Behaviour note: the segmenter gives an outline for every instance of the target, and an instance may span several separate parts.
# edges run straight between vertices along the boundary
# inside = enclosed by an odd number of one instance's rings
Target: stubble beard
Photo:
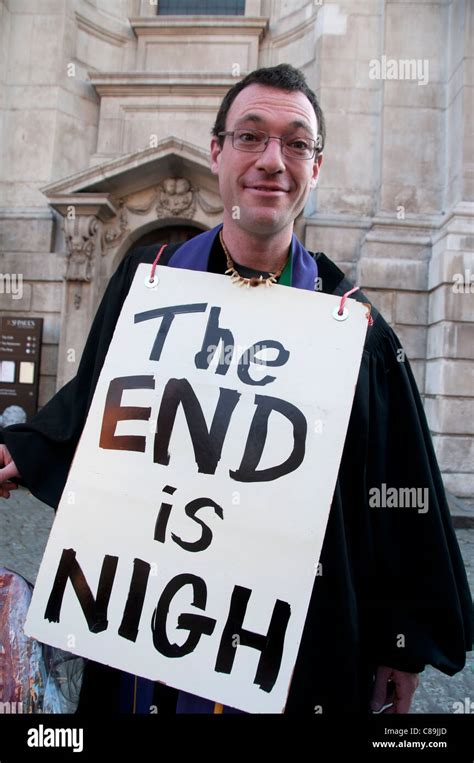
[[[248,210],[242,209],[241,219],[236,221],[242,229],[256,236],[267,236],[277,234],[289,226],[293,224],[294,220],[289,216],[287,211],[275,209],[258,214],[257,210]]]

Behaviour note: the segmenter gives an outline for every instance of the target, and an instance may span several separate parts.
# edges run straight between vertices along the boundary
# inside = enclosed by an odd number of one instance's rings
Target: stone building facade
[[[175,0],[0,0],[0,274],[23,274],[21,300],[0,289],[0,315],[43,316],[44,326],[39,404],[44,404],[58,387],[74,375],[90,322],[109,278],[130,247],[139,242],[185,239],[220,222],[222,210],[215,176],[209,170],[209,133],[222,95],[240,77],[256,67],[288,62],[301,68],[319,97],[328,122],[328,139],[320,181],[296,227],[307,248],[328,253],[368,293],[401,337],[419,384],[447,488],[458,496],[474,495],[473,452],[474,403],[473,278],[473,3],[469,0],[343,0],[334,3],[315,0]]]

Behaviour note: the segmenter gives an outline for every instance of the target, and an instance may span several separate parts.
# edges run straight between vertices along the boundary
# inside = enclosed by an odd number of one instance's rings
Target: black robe
[[[464,668],[466,651],[471,648],[471,598],[421,400],[408,361],[401,360],[399,339],[373,307],[374,325],[368,329],[352,410],[320,560],[322,573],[316,579],[286,707],[286,713],[331,713],[367,711],[374,667],[380,664],[408,672],[421,672],[428,663],[450,676]],[[119,314],[139,263],[152,263],[158,246],[136,248],[125,258],[111,279],[92,326],[76,377],[62,388],[30,423],[2,429],[0,438],[9,449],[26,485],[37,498],[57,508]],[[119,671],[90,661],[86,670],[79,709],[85,712],[119,711]],[[415,508],[378,508],[369,506],[369,489],[383,486],[399,488],[429,488],[429,511],[419,514]],[[338,267],[322,253],[315,255],[324,293],[341,295],[352,287]],[[174,711],[177,691],[156,684],[155,701],[161,714]],[[208,271],[223,273],[226,265],[217,236],[209,261]],[[168,246],[164,265],[177,246]],[[354,298],[367,303],[367,298],[359,291]],[[304,325],[302,332],[311,332],[311,325]]]

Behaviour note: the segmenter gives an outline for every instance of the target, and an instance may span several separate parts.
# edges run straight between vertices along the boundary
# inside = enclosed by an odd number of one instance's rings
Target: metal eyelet
[[[146,287],[152,289],[156,287],[159,283],[159,279],[157,275],[155,274],[152,280],[149,276],[147,276],[144,281]]]
[[[339,321],[343,321],[347,319],[349,315],[349,311],[345,306],[343,309],[342,314],[339,314],[340,307],[335,307],[333,311],[332,312],[332,316],[335,320]]]

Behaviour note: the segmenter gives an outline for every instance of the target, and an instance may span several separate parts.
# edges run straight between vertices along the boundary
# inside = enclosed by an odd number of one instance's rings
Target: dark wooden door
[[[160,227],[146,233],[133,243],[133,248],[156,244],[175,244],[184,242],[203,232],[203,230],[191,225],[169,225],[171,226]]]

